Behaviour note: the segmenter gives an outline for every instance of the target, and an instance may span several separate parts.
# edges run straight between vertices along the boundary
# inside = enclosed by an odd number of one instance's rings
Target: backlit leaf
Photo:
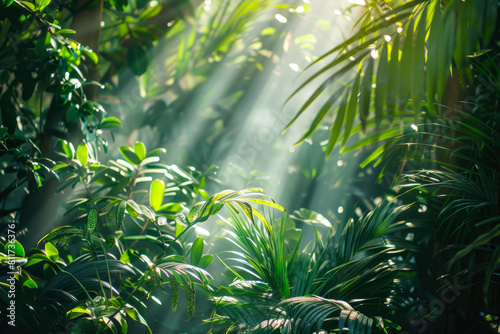
[[[4,251],[4,253],[8,256],[24,257],[25,256],[25,252],[23,247],[19,241],[15,240],[11,240],[5,244]]]
[[[150,206],[156,211],[158,211],[161,207],[162,206],[165,189],[164,181],[156,179],[151,182],[150,191],[150,196],[149,200],[150,202]]]
[[[82,142],[78,145],[77,149],[76,154],[78,160],[81,164],[82,166],[86,166],[88,159],[88,150],[87,145],[83,142]]]
[[[146,148],[143,142],[136,142],[134,146],[134,153],[136,154],[140,161],[142,161],[146,156]]]
[[[45,245],[45,253],[46,253],[48,258],[52,261],[56,263],[59,258],[59,253],[56,247],[54,246],[49,242],[48,241]]]

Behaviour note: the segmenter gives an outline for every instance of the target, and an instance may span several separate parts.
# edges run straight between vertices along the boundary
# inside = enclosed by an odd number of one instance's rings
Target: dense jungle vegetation
[[[498,0],[76,0],[0,0],[0,327],[2,333],[398,333],[500,333],[500,113],[500,33]]]

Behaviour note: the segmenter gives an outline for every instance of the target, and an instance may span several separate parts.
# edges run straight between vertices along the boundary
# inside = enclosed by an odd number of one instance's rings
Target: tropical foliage
[[[0,241],[1,330],[25,333],[439,333],[495,333],[500,330],[499,125],[498,2],[489,0],[352,1],[334,13],[355,21],[353,33],[322,55],[314,55],[317,36],[304,30],[298,33],[284,23],[287,19],[307,22],[308,11],[316,4],[261,0],[176,1],[172,0],[53,1],[0,0],[0,32],[0,214],[2,226]],[[258,185],[273,185],[262,165],[250,170],[230,165],[246,182],[242,190],[228,190],[231,180],[219,178],[214,156],[227,152],[246,124],[237,124],[255,90],[264,71],[278,77],[286,70],[298,71],[301,67],[285,58],[293,47],[309,64],[295,90],[287,93],[285,108],[300,102],[286,129],[314,111],[312,123],[296,142],[311,144],[300,148],[299,163],[287,166],[291,175],[301,175],[302,188],[289,182],[284,189],[294,198],[286,207],[274,202]],[[254,148],[241,150],[246,161],[259,158]],[[343,176],[339,169],[347,161],[355,176]],[[272,137],[265,145],[280,151],[280,139]],[[332,164],[323,157],[337,157],[337,150],[346,156]],[[351,167],[353,154],[361,158],[359,170]],[[334,192],[344,194],[339,204],[328,198]],[[328,188],[327,197],[314,193],[320,187]],[[309,25],[329,26],[322,20]],[[321,213],[312,209],[322,203]]]
[[[492,331],[491,317],[483,315],[497,312],[498,266],[497,204],[498,172],[498,126],[496,106],[498,102],[497,79],[497,20],[498,4],[492,1],[418,1],[392,2],[367,1],[366,10],[357,23],[357,29],[352,36],[326,53],[313,63],[312,68],[320,66],[292,95],[296,95],[319,80],[320,84],[299,110],[292,123],[317,100],[327,95],[312,124],[299,143],[309,136],[332,109],[336,115],[325,150],[328,156],[338,143],[342,152],[372,148],[360,166],[379,166],[379,182],[391,179],[401,192],[399,199],[419,201],[421,217],[426,217],[410,239],[423,247],[414,256],[418,276],[412,280],[415,289],[411,296],[398,302],[399,323],[406,323],[407,332],[445,332],[462,331],[471,332]],[[337,79],[346,79],[347,84],[331,93],[327,90]],[[348,140],[361,131],[360,139],[349,146]],[[450,291],[454,292],[453,298],[444,297]]]

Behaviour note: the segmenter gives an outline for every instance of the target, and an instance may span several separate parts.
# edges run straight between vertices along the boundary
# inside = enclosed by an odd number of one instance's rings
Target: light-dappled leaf
[[[23,257],[25,256],[25,252],[23,247],[21,243],[18,241],[14,239],[15,240],[8,241],[5,245],[4,249],[4,253],[8,255],[9,256]]]
[[[95,230],[97,226],[98,216],[97,212],[95,209],[91,209],[88,214],[87,219],[87,230],[91,233],[93,233]]]

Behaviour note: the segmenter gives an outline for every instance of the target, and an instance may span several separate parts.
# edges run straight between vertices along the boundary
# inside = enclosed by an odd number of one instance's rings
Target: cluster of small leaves
[[[190,239],[196,225],[217,214],[224,205],[233,214],[239,213],[238,206],[252,222],[259,217],[270,228],[262,214],[250,204],[258,204],[281,210],[281,206],[264,198],[261,189],[247,189],[239,191],[225,191],[209,198],[203,190],[205,174],[191,170],[187,172],[173,165],[164,165],[160,161],[165,150],[148,151],[143,143],[138,142],[132,147],[120,147],[121,159],[111,160],[105,165],[94,162],[84,143],[75,150],[71,143],[60,141],[61,153],[67,158],[67,162],[58,164],[55,168],[63,180],[59,191],[67,191],[69,187],[74,187],[73,196],[68,202],[67,213],[74,220],[71,225],[57,227],[41,239],[45,244],[45,252],[33,249],[26,255],[20,243],[15,244],[16,260],[21,272],[16,278],[23,286],[22,295],[30,298],[23,307],[34,306],[43,312],[53,304],[41,305],[32,303],[51,298],[57,304],[61,296],[65,298],[63,306],[57,310],[59,323],[47,323],[48,331],[70,321],[79,331],[128,331],[127,319],[138,321],[149,328],[147,311],[143,300],[153,297],[162,286],[168,285],[171,291],[172,309],[177,309],[181,287],[186,292],[188,317],[194,316],[195,308],[195,283],[204,286],[208,285],[212,276],[205,270],[213,260],[212,254],[204,254],[205,241],[202,236]],[[29,322],[37,323],[41,321],[38,314],[26,315],[22,312],[21,321],[29,328]],[[207,197],[206,201],[192,205],[197,196]],[[78,258],[73,260],[74,244],[82,245],[77,251]],[[6,298],[7,284],[1,291],[2,298]],[[2,258],[8,260],[7,250]],[[116,273],[121,273],[121,278],[117,280]],[[186,209],[187,205],[192,206],[191,210]]]
[[[26,254],[22,245],[16,242],[17,273],[14,275],[15,281],[11,283],[16,285],[16,311],[17,309],[16,325],[22,332],[49,332],[63,328],[66,322],[78,317],[77,326],[83,326],[82,322],[87,322],[85,326],[97,329],[98,322],[92,322],[91,319],[103,318],[116,308],[124,307],[123,301],[120,297],[114,298],[104,298],[96,294],[103,284],[109,286],[109,281],[100,282],[95,279],[96,275],[103,277],[107,274],[112,275],[132,276],[137,273],[129,266],[115,259],[108,254],[106,259],[103,253],[93,255],[85,254],[75,259],[67,252],[64,256],[51,242],[46,242],[43,250],[33,248]],[[0,297],[4,303],[8,304],[10,299],[8,296],[9,284],[1,282]],[[6,242],[5,247],[5,252],[1,254],[2,262],[7,261],[13,256],[8,251],[10,242]],[[121,321],[122,327],[126,328],[126,322]],[[128,308],[136,309],[129,305]]]
[[[87,85],[101,85],[95,82],[87,80],[84,75],[88,70],[85,64],[86,59],[95,65],[98,61],[97,55],[91,49],[68,37],[75,32],[64,27],[67,23],[62,15],[64,3],[53,3],[49,0],[42,1],[3,1],[0,19],[2,28],[0,32],[0,111],[2,122],[0,129],[0,157],[3,163],[2,172],[13,176],[13,182],[6,185],[2,184],[2,200],[10,196],[20,196],[19,185],[28,182],[27,188],[31,189],[42,186],[48,177],[55,174],[52,169],[54,162],[49,159],[53,143],[50,138],[58,137],[87,144],[89,150],[97,151],[97,146],[101,145],[107,150],[107,142],[102,135],[102,129],[107,129],[121,125],[120,121],[113,117],[107,117],[106,112],[98,102],[88,100],[84,90]],[[4,212],[9,213],[15,209]]]

